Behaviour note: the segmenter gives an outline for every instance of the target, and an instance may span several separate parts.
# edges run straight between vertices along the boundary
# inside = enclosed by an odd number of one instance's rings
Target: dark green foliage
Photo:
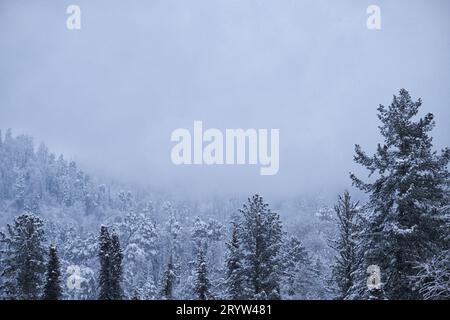
[[[60,300],[62,296],[61,280],[60,279],[61,276],[59,259],[57,254],[57,250],[55,246],[50,246],[49,251],[49,259],[47,265],[46,282],[44,287],[44,291],[43,300]]]
[[[7,234],[1,234],[1,241],[4,248],[1,255],[3,257],[2,261],[3,269],[1,276],[3,279],[2,290],[7,298],[11,299],[28,300],[33,300],[41,298],[42,283],[44,279],[45,267],[44,258],[45,254],[45,250],[43,246],[44,240],[43,222],[39,217],[31,213],[25,213],[16,218],[13,226],[7,224]]]
[[[121,250],[118,236],[116,234],[110,235],[107,226],[102,226],[101,228],[99,242],[99,251],[100,269],[99,282],[100,290],[98,300],[118,300],[123,298],[123,293],[121,284],[122,278],[122,265],[123,255]]]

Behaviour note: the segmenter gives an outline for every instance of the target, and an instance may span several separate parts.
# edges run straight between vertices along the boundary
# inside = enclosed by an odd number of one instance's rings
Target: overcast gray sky
[[[423,97],[423,112],[435,112],[437,124],[434,134],[436,147],[450,146],[450,87],[450,0],[426,0],[367,1],[357,0],[177,0],[123,1],[101,0],[42,1],[0,0],[0,129],[12,128],[15,134],[24,133],[34,136],[36,142],[45,141],[51,149],[79,162],[88,171],[174,193],[212,194],[220,190],[227,194],[246,194],[254,192],[283,196],[318,192],[333,193],[350,186],[348,171],[357,169],[352,162],[354,144],[359,143],[370,152],[380,140],[377,129],[376,106],[381,103],[387,105],[401,87],[408,89],[414,98]],[[260,176],[258,166],[173,166],[170,157],[172,130],[182,127],[192,129],[193,120],[202,120],[205,127],[226,128],[280,128],[280,170],[277,176]],[[71,4],[80,5],[82,29],[74,32],[66,29],[66,7]],[[366,9],[371,3],[381,7],[382,30],[376,31],[366,29]]]

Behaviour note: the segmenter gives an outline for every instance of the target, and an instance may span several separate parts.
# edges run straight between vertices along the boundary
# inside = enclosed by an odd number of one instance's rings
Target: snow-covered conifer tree
[[[247,276],[248,280],[246,285],[250,290],[251,294],[250,298],[261,299],[280,299],[280,286],[281,268],[280,249],[282,241],[282,227],[278,214],[272,211],[259,195],[255,195],[248,199],[247,203],[239,210],[242,215],[240,223],[240,238],[242,242],[244,257],[244,272]]]
[[[199,300],[206,300],[210,299],[210,282],[208,277],[208,273],[206,260],[204,252],[204,249],[199,249],[197,256],[196,275],[194,287],[194,292]]]
[[[347,299],[349,296],[349,290],[353,287],[355,280],[355,273],[361,266],[361,255],[362,253],[360,249],[358,235],[359,228],[358,223],[358,203],[353,202],[348,191],[345,191],[344,194],[339,196],[338,202],[334,208],[338,227],[338,233],[337,238],[331,241],[331,246],[337,251],[336,261],[333,267],[333,276],[338,288],[338,299]]]
[[[312,278],[313,278],[313,270],[311,261],[305,248],[302,243],[298,238],[291,236],[285,243],[283,247],[284,251],[282,261],[283,271],[281,285],[282,299],[308,299],[314,290]]]
[[[101,226],[99,241],[99,258],[100,262],[99,281],[99,300],[109,300],[113,298],[111,278],[111,266],[112,268],[111,259],[111,238],[107,226]]]
[[[111,276],[111,298],[115,300],[121,300],[124,296],[122,287],[123,269],[122,263],[123,259],[123,255],[122,250],[120,246],[119,236],[114,232],[111,237],[111,245],[110,247],[111,251],[109,256],[111,259],[110,266],[111,264],[110,278]]]
[[[444,238],[448,233],[448,228],[445,223],[445,216],[439,209],[446,205],[449,179],[448,165],[450,158],[450,150],[446,149],[439,154],[433,150],[432,139],[429,135],[435,124],[431,112],[420,118],[416,118],[422,103],[420,99],[414,103],[407,91],[403,89],[394,98],[391,105],[387,107],[380,105],[378,116],[381,122],[380,131],[384,139],[383,143],[378,145],[376,153],[372,156],[367,155],[357,144],[355,161],[368,169],[371,175],[375,174],[375,181],[366,183],[351,174],[354,185],[369,194],[370,198],[369,204],[371,209],[364,232],[365,236],[364,265],[360,270],[362,276],[369,265],[378,265],[381,271],[382,289],[387,299],[418,299],[424,296],[416,289],[411,279],[417,275],[417,265],[449,247]],[[371,294],[366,290],[358,296],[365,299]],[[368,277],[360,276],[361,286]]]
[[[42,288],[45,272],[45,255],[44,242],[45,240],[42,220],[37,216],[31,213],[24,213],[16,218],[13,225],[7,225],[7,234],[1,234],[1,240],[4,248],[1,253],[3,270],[1,275],[3,279],[2,290],[7,298],[25,300],[31,300],[40,299],[42,295]]]
[[[239,240],[239,233],[237,224],[233,221],[232,228],[231,241],[227,245],[227,255],[226,259],[227,269],[227,276],[225,280],[226,281],[227,295],[231,300],[237,300],[244,299],[246,296],[244,287],[246,282],[243,265],[243,259],[244,255],[242,251],[242,247]]]
[[[46,282],[45,282],[43,299],[48,300],[60,300],[62,296],[61,280],[60,277],[61,275],[59,257],[58,259],[57,251],[56,247],[52,245],[49,249],[49,259],[47,263]]]

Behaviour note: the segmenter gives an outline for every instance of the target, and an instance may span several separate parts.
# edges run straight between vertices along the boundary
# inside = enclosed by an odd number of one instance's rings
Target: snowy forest
[[[43,144],[35,146],[31,136],[15,134],[9,129],[0,133],[0,299],[28,300],[47,299],[105,300],[214,299],[246,300],[287,299],[291,300],[366,299],[450,299],[450,177],[448,169],[450,149],[435,151],[432,141],[434,119],[420,100],[414,101],[406,90],[402,89],[388,106],[379,105],[378,112],[380,137],[378,146],[355,146],[354,161],[366,170],[366,177],[350,173],[348,186],[343,186],[342,195],[336,195],[336,203],[330,205],[321,200],[304,197],[268,204],[263,196],[255,193],[239,199],[215,199],[208,202],[181,201],[171,195],[146,191],[89,174],[75,162],[53,153]],[[366,198],[359,201],[348,191],[353,186],[366,194]],[[376,147],[375,155],[368,154],[363,149]]]

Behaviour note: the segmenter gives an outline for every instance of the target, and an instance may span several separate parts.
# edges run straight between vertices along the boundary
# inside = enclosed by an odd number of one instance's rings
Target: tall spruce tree
[[[99,283],[100,289],[99,296],[99,300],[118,300],[123,298],[122,282],[123,270],[122,266],[123,254],[121,249],[118,235],[114,233],[111,236],[106,226],[102,226],[100,231],[99,246],[100,273],[99,278]]]
[[[111,278],[111,291],[112,299],[119,300],[123,298],[122,280],[123,276],[123,268],[122,264],[123,258],[123,254],[122,250],[120,246],[119,236],[114,232],[111,237],[111,252],[110,256],[111,260],[111,272],[110,270]]]
[[[99,294],[99,300],[109,300],[113,298],[112,292],[111,273],[111,240],[109,232],[107,226],[101,226],[99,241],[99,257],[100,263],[99,286],[100,287]]]
[[[378,116],[381,122],[380,131],[385,143],[378,145],[376,154],[369,156],[357,144],[355,161],[368,169],[371,175],[376,174],[375,182],[367,183],[350,174],[354,184],[370,195],[369,205],[372,212],[366,217],[365,236],[364,267],[360,269],[359,285],[354,286],[361,290],[367,277],[364,273],[368,266],[375,265],[381,267],[382,289],[387,299],[415,299],[423,297],[411,281],[418,272],[415,266],[449,247],[444,238],[448,231],[445,222],[445,217],[440,209],[448,204],[445,193],[448,192],[449,174],[447,168],[450,158],[450,149],[445,149],[439,154],[433,150],[432,139],[429,135],[435,124],[431,112],[417,120],[417,114],[422,103],[420,99],[416,102],[412,101],[408,92],[402,88],[398,96],[394,96],[392,104],[388,107],[380,105]],[[367,298],[372,294],[367,289],[355,293],[359,298]]]
[[[46,300],[60,300],[62,296],[61,280],[60,277],[61,276],[59,259],[57,254],[57,250],[55,246],[51,245],[49,249],[49,259],[47,265],[46,280],[44,288],[44,292],[43,299]]]
[[[245,281],[245,276],[243,270],[243,254],[241,245],[239,239],[239,235],[237,223],[233,222],[232,227],[231,241],[227,245],[227,255],[226,259],[227,271],[226,284],[227,296],[232,300],[240,300],[245,298],[246,296],[244,289]]]
[[[169,259],[169,260],[166,271],[165,271],[163,276],[162,283],[161,295],[163,299],[171,300],[173,297],[173,292],[175,284],[176,278],[176,274],[175,267],[173,261],[172,254]]]
[[[207,265],[205,257],[204,248],[199,248],[197,256],[196,276],[194,288],[194,292],[199,300],[206,300],[210,299],[210,282],[208,276]]]
[[[353,286],[355,281],[355,273],[361,265],[361,253],[358,236],[359,227],[358,224],[358,202],[353,202],[348,191],[345,191],[343,195],[338,197],[338,202],[334,208],[336,214],[338,230],[337,238],[331,242],[331,246],[335,249],[337,253],[335,265],[333,267],[333,277],[338,289],[338,299],[348,299],[349,297],[350,290]]]
[[[280,284],[281,268],[280,249],[282,241],[282,228],[279,216],[277,213],[271,211],[268,204],[263,202],[263,198],[258,195],[255,195],[239,210],[242,215],[240,225],[240,238],[242,242],[245,263],[243,264],[244,272],[247,276],[248,280],[246,285],[250,290],[251,294],[250,298],[257,299],[280,299]]]
[[[7,234],[1,234],[1,239],[4,249],[1,254],[2,258],[3,270],[1,277],[3,278],[2,289],[6,297],[10,299],[27,300],[33,300],[40,299],[42,295],[42,288],[45,272],[45,250],[43,244],[45,240],[42,220],[37,216],[31,213],[25,213],[16,218],[13,225],[7,225]]]

